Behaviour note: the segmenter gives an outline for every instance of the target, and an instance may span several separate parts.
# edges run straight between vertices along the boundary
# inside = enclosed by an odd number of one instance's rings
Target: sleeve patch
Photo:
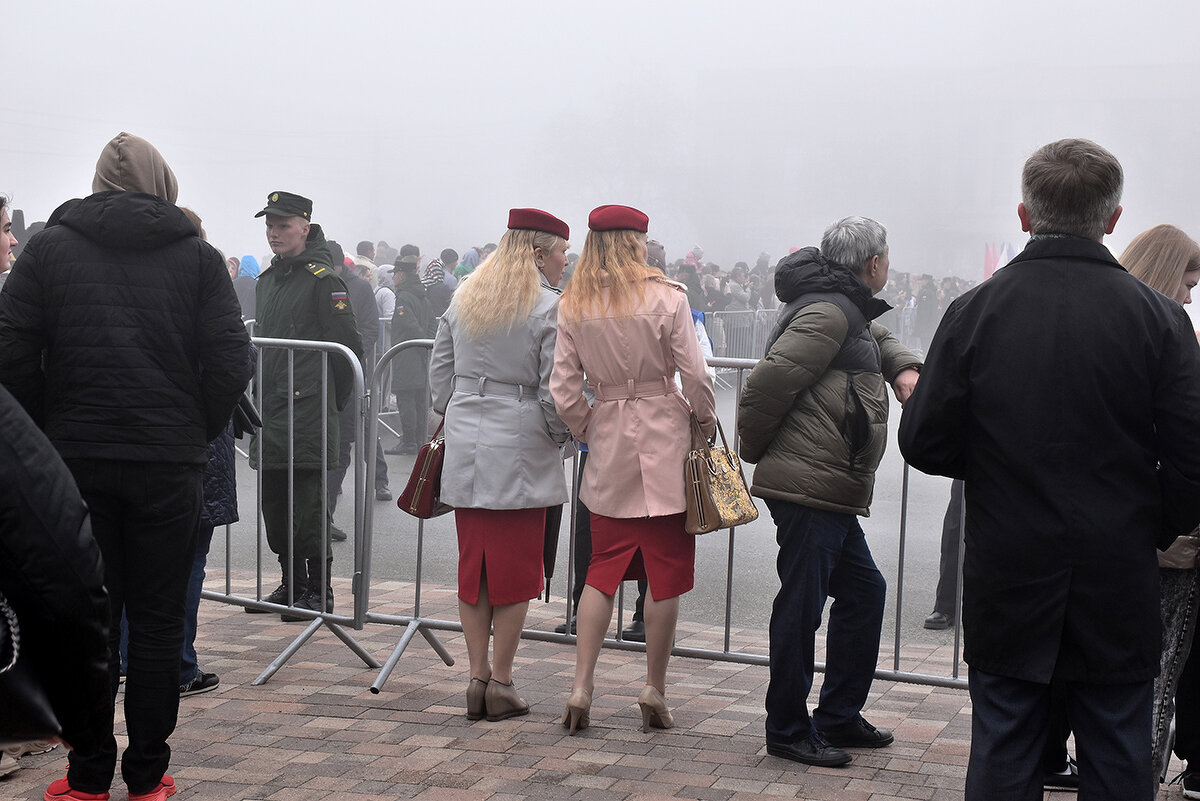
[[[393,313],[397,316],[401,316],[405,313],[405,309],[403,305],[397,304]]]
[[[331,303],[333,311],[338,312],[347,312],[350,308],[347,291],[335,291],[330,293]]]

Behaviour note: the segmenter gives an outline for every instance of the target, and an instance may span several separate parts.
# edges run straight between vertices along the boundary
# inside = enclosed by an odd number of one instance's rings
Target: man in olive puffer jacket
[[[886,443],[889,382],[902,404],[915,387],[920,361],[873,319],[890,307],[872,296],[886,285],[889,261],[885,230],[877,221],[851,216],[828,228],[819,249],[806,247],[781,261],[774,284],[783,306],[765,356],[749,375],[739,406],[740,453],[745,462],[757,463],[751,493],[765,499],[778,529],[780,589],[774,603],[770,627],[770,682],[766,698],[768,754],[808,764],[835,766],[851,761],[843,747],[884,747],[894,741],[891,732],[873,727],[861,717],[876,665],[887,585],[874,562],[856,516],[869,514],[875,473]],[[826,600],[830,597],[827,668],[820,701],[810,720],[807,701],[813,680],[815,636]]]

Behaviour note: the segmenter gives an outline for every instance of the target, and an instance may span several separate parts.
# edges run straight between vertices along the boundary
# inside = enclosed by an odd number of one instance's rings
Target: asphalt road
[[[893,397],[887,452],[878,471],[871,516],[861,521],[878,565],[889,583],[888,608],[884,624],[884,642],[890,642],[896,625],[897,589],[901,589],[901,642],[951,642],[954,632],[931,632],[922,628],[922,620],[931,610],[936,585],[942,520],[949,497],[950,480],[908,471],[908,507],[901,504],[906,470],[894,440],[900,409]],[[681,600],[681,619],[720,624],[726,619],[727,591],[730,598],[728,613],[734,627],[766,629],[773,599],[779,585],[775,570],[775,529],[765,505],[759,500],[760,519],[737,530],[732,537],[726,530],[705,535],[698,539],[695,588]],[[377,502],[372,491],[366,493],[375,515],[371,547],[371,579],[413,581],[416,577],[417,521],[400,511],[394,502]],[[422,575],[425,582],[452,585],[456,582],[457,549],[452,514],[425,522]],[[238,484],[242,522],[232,525],[230,555],[233,569],[253,569],[257,562],[255,516],[256,480],[244,457],[238,459]],[[550,582],[551,602],[566,611],[569,506],[565,511],[556,569]],[[414,462],[412,456],[388,456],[391,490],[398,495]],[[334,544],[334,575],[347,577],[352,572],[354,548],[350,541]],[[732,388],[718,389],[718,409],[728,434],[734,431],[735,394]],[[264,594],[278,583],[278,564],[263,542]],[[217,531],[210,556],[210,571],[223,572],[226,548],[223,529]],[[351,506],[343,502],[335,512],[335,522],[348,532],[354,528]],[[626,620],[632,609],[637,586],[626,583]],[[903,552],[903,582],[898,581],[902,522],[906,530]],[[394,444],[396,438],[381,428],[385,448]],[[344,485],[347,500],[354,480],[351,471]],[[379,610],[404,615],[411,610]]]

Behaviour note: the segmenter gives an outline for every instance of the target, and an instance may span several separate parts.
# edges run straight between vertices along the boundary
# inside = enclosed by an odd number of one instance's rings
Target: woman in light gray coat
[[[558,295],[542,277],[542,270],[560,275],[566,263],[569,229],[561,220],[535,209],[513,209],[498,248],[458,289],[438,328],[429,367],[434,410],[445,415],[445,456],[440,499],[455,508],[459,548],[458,579],[459,610],[470,661],[467,718],[497,720],[528,713],[528,706],[512,686],[512,666],[530,600],[542,590],[542,555],[546,508],[568,500],[561,450],[571,437],[556,411],[549,389],[556,337]]]

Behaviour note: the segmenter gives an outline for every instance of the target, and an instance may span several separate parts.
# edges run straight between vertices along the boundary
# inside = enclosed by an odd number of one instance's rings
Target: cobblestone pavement
[[[367,667],[330,631],[322,628],[265,686],[251,686],[253,680],[304,628],[269,615],[245,615],[240,608],[204,600],[197,645],[203,670],[218,673],[222,683],[214,692],[182,699],[170,770],[180,788],[177,799],[277,799],[284,801],[418,799],[578,799],[585,801],[673,798],[727,800],[778,797],[840,801],[941,800],[961,799],[969,743],[970,703],[965,691],[876,681],[864,715],[874,724],[893,729],[897,740],[889,749],[853,751],[854,761],[843,769],[807,767],[766,755],[763,737],[766,667],[675,657],[670,667],[668,700],[674,710],[676,728],[642,734],[636,698],[644,681],[644,660],[639,652],[606,649],[601,655],[590,728],[570,738],[559,723],[573,671],[574,649],[562,643],[524,640],[517,655],[516,684],[531,706],[530,715],[496,723],[467,721],[463,712],[467,659],[461,633],[436,632],[457,662],[448,668],[421,637],[415,637],[379,695],[368,691],[379,671]],[[66,766],[61,748],[46,755],[24,757],[19,771],[0,781],[0,798],[37,799]],[[350,634],[382,663],[403,633],[398,627],[374,624]],[[373,608],[405,614],[412,601],[412,584],[390,581],[373,589]],[[947,675],[953,648],[932,646],[906,655],[905,669]],[[421,596],[428,617],[458,620],[453,586],[426,586]],[[677,645],[721,649],[721,630],[681,623]],[[550,631],[555,623],[550,607],[532,602],[528,625]],[[736,630],[734,648],[765,647],[765,631]],[[349,582],[336,584],[338,603],[349,606]],[[116,801],[128,798],[118,773],[111,796]],[[1181,798],[1178,786],[1162,791],[1161,798]],[[253,585],[247,580],[233,590],[252,595]],[[1073,794],[1052,794],[1055,801],[1071,798]]]

